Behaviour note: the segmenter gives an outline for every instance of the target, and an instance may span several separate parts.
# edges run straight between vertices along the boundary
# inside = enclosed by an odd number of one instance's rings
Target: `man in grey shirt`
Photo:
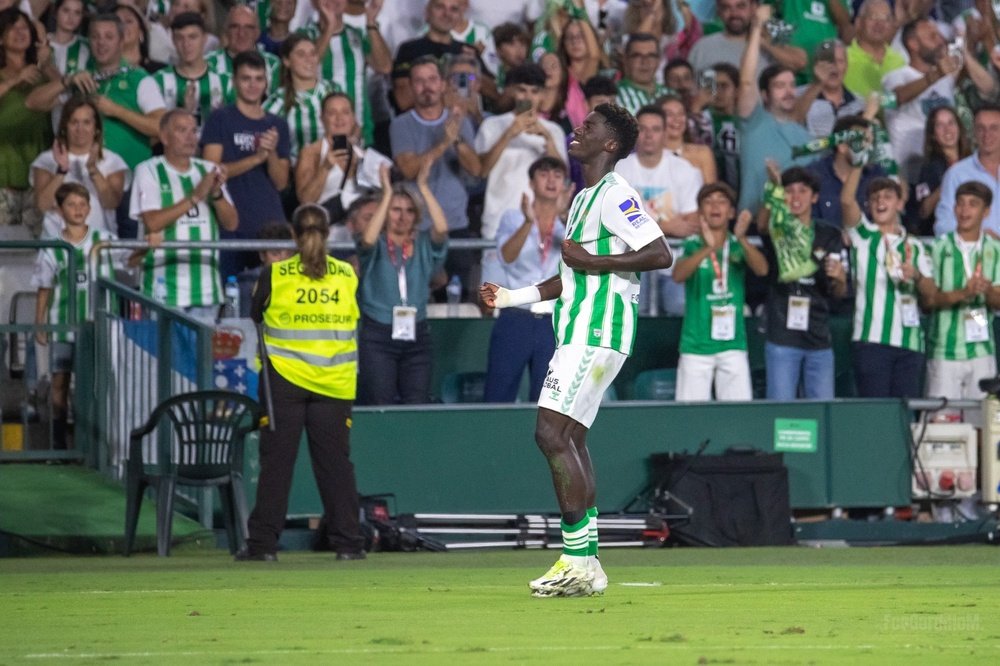
[[[405,178],[414,179],[424,161],[434,162],[427,183],[443,209],[448,222],[450,238],[470,237],[467,211],[468,199],[466,180],[480,176],[480,158],[472,146],[475,136],[475,130],[463,107],[444,108],[446,82],[437,60],[432,56],[423,56],[413,61],[408,74],[415,106],[409,111],[393,119],[390,126],[390,138],[394,161]],[[469,271],[474,258],[470,252],[450,253],[447,268],[449,275],[458,274],[466,289],[470,288]],[[421,228],[427,229],[431,222],[425,213]]]
[[[702,37],[695,44],[688,59],[698,74],[720,62],[729,63],[738,69],[749,38],[751,20],[759,3],[755,0],[716,0],[716,12],[723,25],[723,31]],[[771,43],[769,38],[765,38],[761,45],[761,55],[756,75],[772,64],[781,64],[795,71],[801,71],[807,64],[808,60],[806,52],[800,48],[788,45],[776,45]]]

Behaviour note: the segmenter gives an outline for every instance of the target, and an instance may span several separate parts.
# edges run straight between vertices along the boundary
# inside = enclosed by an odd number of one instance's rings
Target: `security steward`
[[[356,392],[357,358],[356,330],[360,312],[356,298],[358,279],[351,265],[327,255],[326,247],[330,227],[326,211],[317,205],[304,205],[295,210],[291,224],[299,253],[264,270],[256,286],[251,305],[251,318],[262,325],[266,354],[265,368],[271,395],[273,428],[263,428],[260,443],[260,474],[255,507],[248,521],[249,535],[246,549],[237,553],[237,560],[276,560],[277,544],[285,522],[294,465],[304,427],[307,435],[312,465],[327,520],[328,541],[340,561],[365,558],[359,523],[359,505],[354,468],[348,456],[352,409]]]

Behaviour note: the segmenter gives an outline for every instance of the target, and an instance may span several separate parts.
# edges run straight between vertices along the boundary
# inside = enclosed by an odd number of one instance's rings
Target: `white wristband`
[[[512,290],[501,287],[498,288],[495,299],[495,307],[500,308],[515,307],[539,302],[542,298],[536,285]]]

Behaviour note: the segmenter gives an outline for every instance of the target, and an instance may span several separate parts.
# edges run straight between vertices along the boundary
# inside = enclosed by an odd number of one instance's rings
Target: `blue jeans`
[[[536,315],[522,308],[507,308],[502,310],[492,329],[484,394],[484,402],[516,402],[522,376],[526,367],[529,372],[529,401],[537,402],[551,360],[555,350],[555,339],[551,315]]]
[[[807,399],[832,399],[834,395],[835,374],[834,369],[834,356],[832,348],[813,350],[803,349],[766,342],[765,347],[765,355],[767,378],[766,399],[790,401],[798,398],[798,389],[801,383],[803,396]]]

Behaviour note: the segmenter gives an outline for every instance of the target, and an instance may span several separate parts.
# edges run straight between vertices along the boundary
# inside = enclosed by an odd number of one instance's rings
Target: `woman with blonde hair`
[[[360,303],[364,319],[359,349],[361,371],[358,401],[362,404],[419,404],[429,402],[432,358],[430,331],[426,318],[426,307],[430,297],[430,280],[441,269],[447,255],[448,227],[443,211],[431,191],[427,181],[433,161],[425,160],[421,165],[416,181],[419,193],[413,192],[409,186],[391,183],[388,168],[381,169],[382,197],[376,212],[356,241],[361,271]],[[419,223],[422,218],[422,204],[426,205],[432,223],[430,231],[419,231]]]
[[[251,318],[259,323],[265,352],[263,368],[269,393],[269,426],[262,429],[260,444],[260,474],[255,507],[248,521],[249,535],[246,548],[237,553],[236,560],[276,560],[279,536],[283,530],[296,455],[304,428],[306,432],[311,460],[326,518],[326,537],[338,560],[365,559],[364,541],[359,524],[359,506],[354,468],[349,456],[351,417],[357,378],[358,278],[350,265],[327,255],[330,226],[326,210],[311,204],[299,207],[293,214],[292,229],[298,252],[290,258],[273,264],[261,274],[252,298]]]

